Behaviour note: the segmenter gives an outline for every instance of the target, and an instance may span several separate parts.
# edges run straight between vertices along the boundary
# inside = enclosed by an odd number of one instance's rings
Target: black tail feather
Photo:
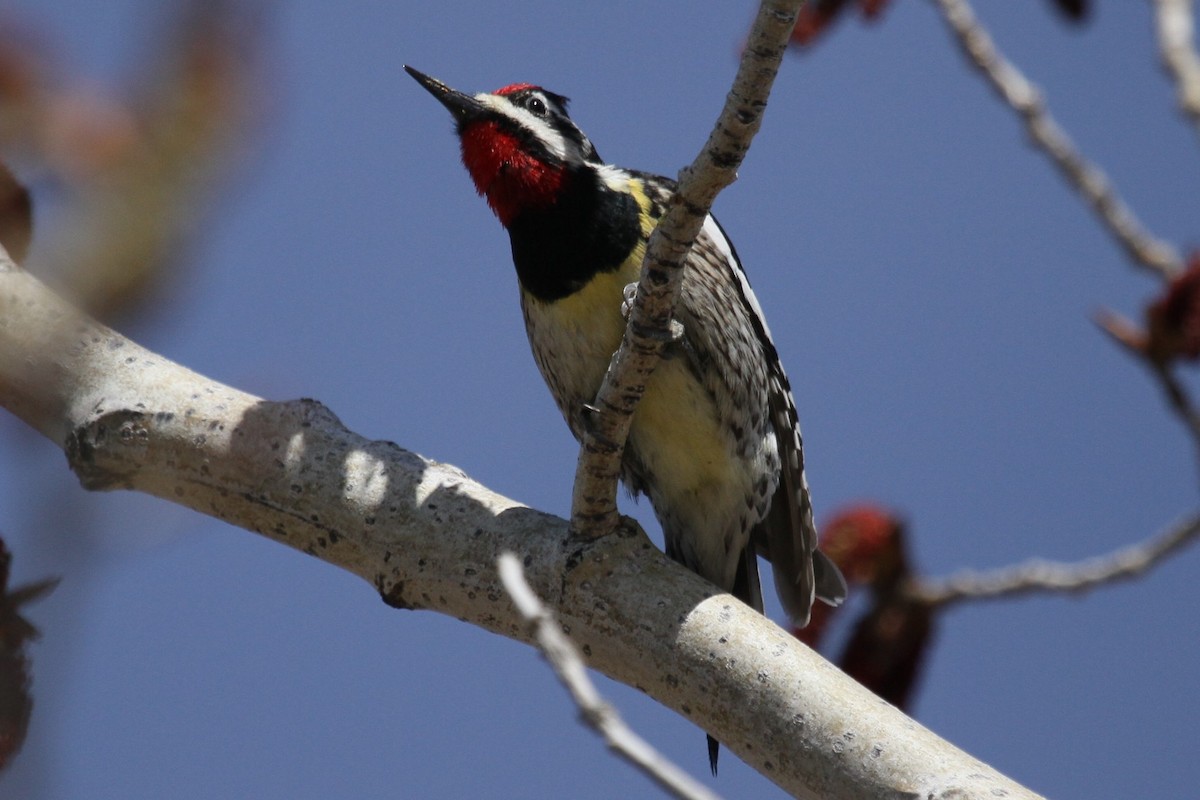
[[[716,777],[718,770],[718,761],[720,745],[718,741],[711,735],[707,735],[708,751],[711,771],[713,776]]]

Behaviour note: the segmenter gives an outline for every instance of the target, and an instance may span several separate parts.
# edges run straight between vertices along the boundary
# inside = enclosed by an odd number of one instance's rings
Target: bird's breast
[[[593,403],[613,354],[619,346],[625,327],[625,320],[621,313],[622,293],[625,285],[637,278],[635,269],[596,274],[585,286],[569,296],[553,301],[541,300],[524,289],[521,294],[522,308],[529,340],[535,361],[562,412],[578,436],[582,405]]]

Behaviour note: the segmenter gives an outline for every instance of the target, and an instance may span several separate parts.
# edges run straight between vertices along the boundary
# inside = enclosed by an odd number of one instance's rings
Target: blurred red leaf
[[[796,24],[790,38],[792,44],[801,48],[809,46],[825,33],[850,5],[856,5],[862,18],[869,21],[873,21],[880,17],[891,0],[811,0],[800,9]],[[1052,4],[1060,13],[1073,22],[1081,22],[1087,18],[1091,5],[1089,0],[1052,0]]]
[[[865,503],[848,507],[831,517],[825,524],[821,538],[821,549],[837,563],[850,583],[880,587],[887,587],[908,576],[909,570],[905,548],[905,532],[903,523],[894,515],[877,506]]]
[[[852,635],[838,660],[839,666],[850,676],[885,700],[903,709],[907,707],[933,634],[933,607],[926,603],[912,599],[898,587],[891,591],[875,595],[871,609],[856,622]]]
[[[56,585],[56,580],[44,581],[11,591],[7,590],[12,556],[0,539],[0,771],[7,766],[23,744],[32,712],[33,702],[30,692],[30,664],[24,652],[25,643],[38,638],[38,631],[19,614],[21,606],[44,595]]]
[[[32,233],[32,204],[29,192],[16,178],[4,163],[0,163],[0,243],[12,259],[19,264],[24,262],[28,249]]]
[[[875,20],[891,0],[815,0],[804,5],[800,11],[790,39],[793,44],[802,47],[808,46],[827,30],[851,2],[856,2],[862,17],[868,20]]]
[[[1054,6],[1065,16],[1072,21],[1076,22],[1080,22],[1086,19],[1090,11],[1090,4],[1089,0],[1052,0]]]
[[[866,588],[870,607],[855,623],[850,637],[837,662],[845,672],[884,699],[903,708],[909,700],[932,635],[934,610],[929,604],[913,598],[907,590],[912,577],[906,546],[906,527],[896,515],[873,504],[860,503],[839,511],[824,524],[820,547],[841,569],[850,585]],[[813,647],[821,641],[838,609],[818,604],[814,609],[808,628],[794,632],[798,639]]]
[[[1148,304],[1144,313],[1146,330],[1139,329],[1134,323],[1111,311],[1101,311],[1096,322],[1120,343],[1158,365],[1164,365],[1179,359],[1193,361],[1200,359],[1200,252],[1191,256],[1185,270],[1171,280],[1160,295]]]
[[[1148,335],[1148,355],[1159,363],[1176,358],[1195,360],[1200,357],[1200,254],[1192,254],[1186,269],[1169,283],[1163,295],[1148,306],[1146,312]]]

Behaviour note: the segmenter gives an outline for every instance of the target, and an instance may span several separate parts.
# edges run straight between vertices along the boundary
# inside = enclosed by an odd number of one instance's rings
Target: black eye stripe
[[[529,88],[512,94],[507,97],[514,105],[540,117],[555,115],[567,117],[567,98],[538,88]]]
[[[521,116],[510,112],[502,114],[501,124],[526,145],[530,152],[540,153],[545,157],[562,158],[557,145],[552,152],[549,141],[542,141],[545,134],[538,131],[541,124],[547,126],[563,141],[569,152],[576,152],[582,161],[599,162],[599,157],[591,143],[583,133],[571,120],[567,112],[568,98],[534,86],[528,86],[499,95],[515,109],[531,114],[539,120],[539,126],[531,125],[528,120],[522,121]]]

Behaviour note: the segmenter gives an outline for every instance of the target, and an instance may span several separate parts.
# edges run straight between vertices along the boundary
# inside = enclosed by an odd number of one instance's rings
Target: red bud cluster
[[[1144,314],[1146,328],[1142,330],[1129,320],[1111,311],[1102,311],[1098,316],[1098,324],[1119,342],[1160,367],[1177,360],[1195,361],[1200,358],[1200,253],[1195,253],[1190,258],[1186,268],[1169,282],[1161,294],[1147,305]]]
[[[817,0],[805,4],[801,9],[790,40],[793,44],[803,47],[809,45],[827,30],[852,0]],[[870,20],[877,18],[890,0],[853,0],[863,18]]]
[[[807,47],[827,31],[849,5],[856,5],[862,18],[870,21],[879,17],[891,0],[812,0],[801,8],[796,24],[790,39],[792,44],[799,47]],[[1053,6],[1068,19],[1074,22],[1081,22],[1086,18],[1090,10],[1090,0],[1051,0]]]
[[[1147,335],[1146,352],[1149,357],[1160,364],[1178,358],[1193,360],[1200,358],[1200,254],[1193,254],[1186,269],[1169,283],[1164,293],[1146,308]]]
[[[883,698],[902,708],[910,699],[933,630],[933,607],[913,597],[907,590],[912,575],[906,551],[904,524],[894,515],[874,505],[860,504],[845,509],[826,522],[820,548],[841,568],[850,585],[863,587],[868,593],[869,607],[855,623],[846,645],[837,662],[846,673]],[[796,636],[811,646],[817,645],[838,609],[818,604],[807,628],[797,631]]]
[[[24,653],[24,644],[38,637],[38,631],[18,613],[21,606],[49,591],[57,581],[47,581],[9,591],[8,584],[12,556],[0,539],[0,771],[8,764],[24,742],[32,710],[32,699],[29,692],[30,679],[29,662]]]

